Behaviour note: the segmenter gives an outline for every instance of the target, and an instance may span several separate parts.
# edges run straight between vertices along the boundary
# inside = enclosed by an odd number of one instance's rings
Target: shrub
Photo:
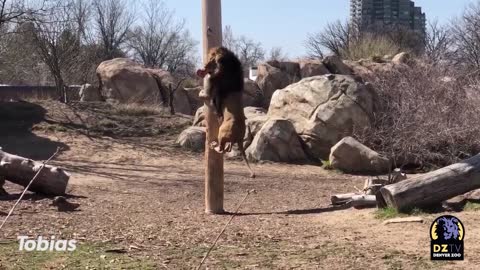
[[[397,162],[397,167],[409,164],[443,166],[474,155],[480,151],[480,100],[479,95],[480,84],[463,76],[445,77],[452,72],[435,65],[417,64],[412,66],[374,75],[369,79],[376,88],[378,95],[378,106],[372,120],[374,125],[370,128],[356,129],[355,133],[358,139],[368,146],[390,157]]]
[[[375,58],[382,57],[386,55],[395,55],[403,50],[389,39],[383,36],[366,35],[361,38],[353,42],[348,46],[347,50],[342,50],[342,57],[346,59],[352,60],[369,59]]]

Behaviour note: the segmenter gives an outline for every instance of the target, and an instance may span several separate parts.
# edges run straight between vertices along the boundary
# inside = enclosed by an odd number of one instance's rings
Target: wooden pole
[[[223,155],[218,153],[209,147],[210,142],[218,138],[219,121],[213,109],[210,109],[209,106],[205,106],[205,111],[207,126],[205,153],[206,168],[205,169],[205,212],[212,214],[220,214],[224,213],[223,205],[224,195],[224,166]],[[208,50],[213,47],[221,46],[222,42],[221,4],[221,0],[202,0],[202,16],[203,44],[203,62],[206,63],[207,59]]]

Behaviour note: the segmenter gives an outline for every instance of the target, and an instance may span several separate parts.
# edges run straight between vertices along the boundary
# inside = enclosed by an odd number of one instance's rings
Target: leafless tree
[[[73,0],[72,4],[73,14],[73,18],[75,22],[77,31],[77,37],[79,42],[86,42],[90,38],[88,29],[91,25],[90,26],[90,21],[92,14],[92,0]]]
[[[425,50],[425,55],[429,61],[433,63],[437,63],[448,58],[451,51],[452,40],[449,27],[444,26],[439,24],[437,20],[428,23],[426,34],[424,42]]]
[[[455,59],[457,63],[466,67],[467,68],[473,68],[478,70],[480,66],[480,3],[478,2],[468,6],[461,17],[456,19],[452,24],[452,32],[453,46],[455,50]]]
[[[45,12],[47,7],[46,6],[47,0],[39,0],[35,1],[23,0],[0,0],[0,29],[3,29],[5,33],[9,32],[5,30],[5,28],[9,28],[8,24],[16,24],[24,22],[27,20],[30,20]]]
[[[236,42],[232,29],[230,25],[226,25],[223,30],[222,35],[222,45],[227,48],[233,51],[236,51]]]
[[[74,72],[78,62],[80,44],[76,34],[78,30],[75,26],[74,16],[72,10],[72,2],[59,1],[55,2],[53,7],[49,9],[48,16],[39,20],[35,20],[34,27],[32,34],[32,41],[37,50],[41,60],[45,64],[54,80],[58,93],[62,96],[64,101],[67,102],[66,97],[66,85],[70,75]]]
[[[269,61],[273,60],[280,61],[284,61],[288,59],[288,57],[286,53],[284,53],[282,48],[280,47],[273,47],[269,52],[267,59]]]
[[[257,65],[259,61],[263,60],[265,57],[265,52],[262,47],[261,43],[255,41],[244,36],[241,36],[237,41],[237,54],[244,67],[247,68]]]
[[[248,70],[251,66],[255,66],[260,61],[265,58],[265,51],[260,43],[253,40],[243,35],[237,38],[234,35],[231,27],[227,25],[224,29],[223,34],[223,45],[235,53],[243,65],[245,70]]]
[[[336,55],[342,56],[343,51],[347,50],[349,45],[356,37],[355,33],[355,29],[352,25],[347,22],[343,23],[340,21],[335,21],[337,22],[327,24],[324,30],[313,34],[309,34],[305,42],[305,46],[308,51],[310,57],[315,58],[323,58],[325,49]]]
[[[128,45],[132,50],[136,58],[143,62],[144,65],[154,68],[164,68],[171,72],[186,71],[193,68],[192,58],[193,52],[196,46],[196,42],[191,37],[188,31],[185,30],[185,25],[184,21],[177,21],[174,17],[174,12],[168,9],[165,5],[163,1],[153,0],[148,0],[144,6],[145,16],[140,25],[129,33]]]
[[[94,17],[97,34],[102,48],[102,59],[107,60],[120,56],[122,47],[127,39],[127,34],[134,21],[134,17],[133,13],[129,12],[129,8],[125,0],[97,0],[93,2],[94,10]]]

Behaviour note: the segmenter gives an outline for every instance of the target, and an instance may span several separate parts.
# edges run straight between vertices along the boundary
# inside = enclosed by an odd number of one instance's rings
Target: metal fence
[[[4,101],[12,99],[54,99],[58,100],[63,99],[62,94],[57,91],[56,87],[52,86],[10,86],[0,85],[0,100]],[[79,100],[79,92],[80,86],[68,86],[67,89],[67,97],[69,101],[74,101]]]

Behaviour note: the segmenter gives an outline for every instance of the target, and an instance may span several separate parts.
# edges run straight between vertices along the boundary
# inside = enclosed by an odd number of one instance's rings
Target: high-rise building
[[[409,0],[351,0],[351,21],[357,23],[358,27],[365,28],[372,25],[402,25],[410,29],[420,33],[425,33],[426,25],[426,18],[425,13],[422,12],[421,7],[416,7],[413,1]]]

